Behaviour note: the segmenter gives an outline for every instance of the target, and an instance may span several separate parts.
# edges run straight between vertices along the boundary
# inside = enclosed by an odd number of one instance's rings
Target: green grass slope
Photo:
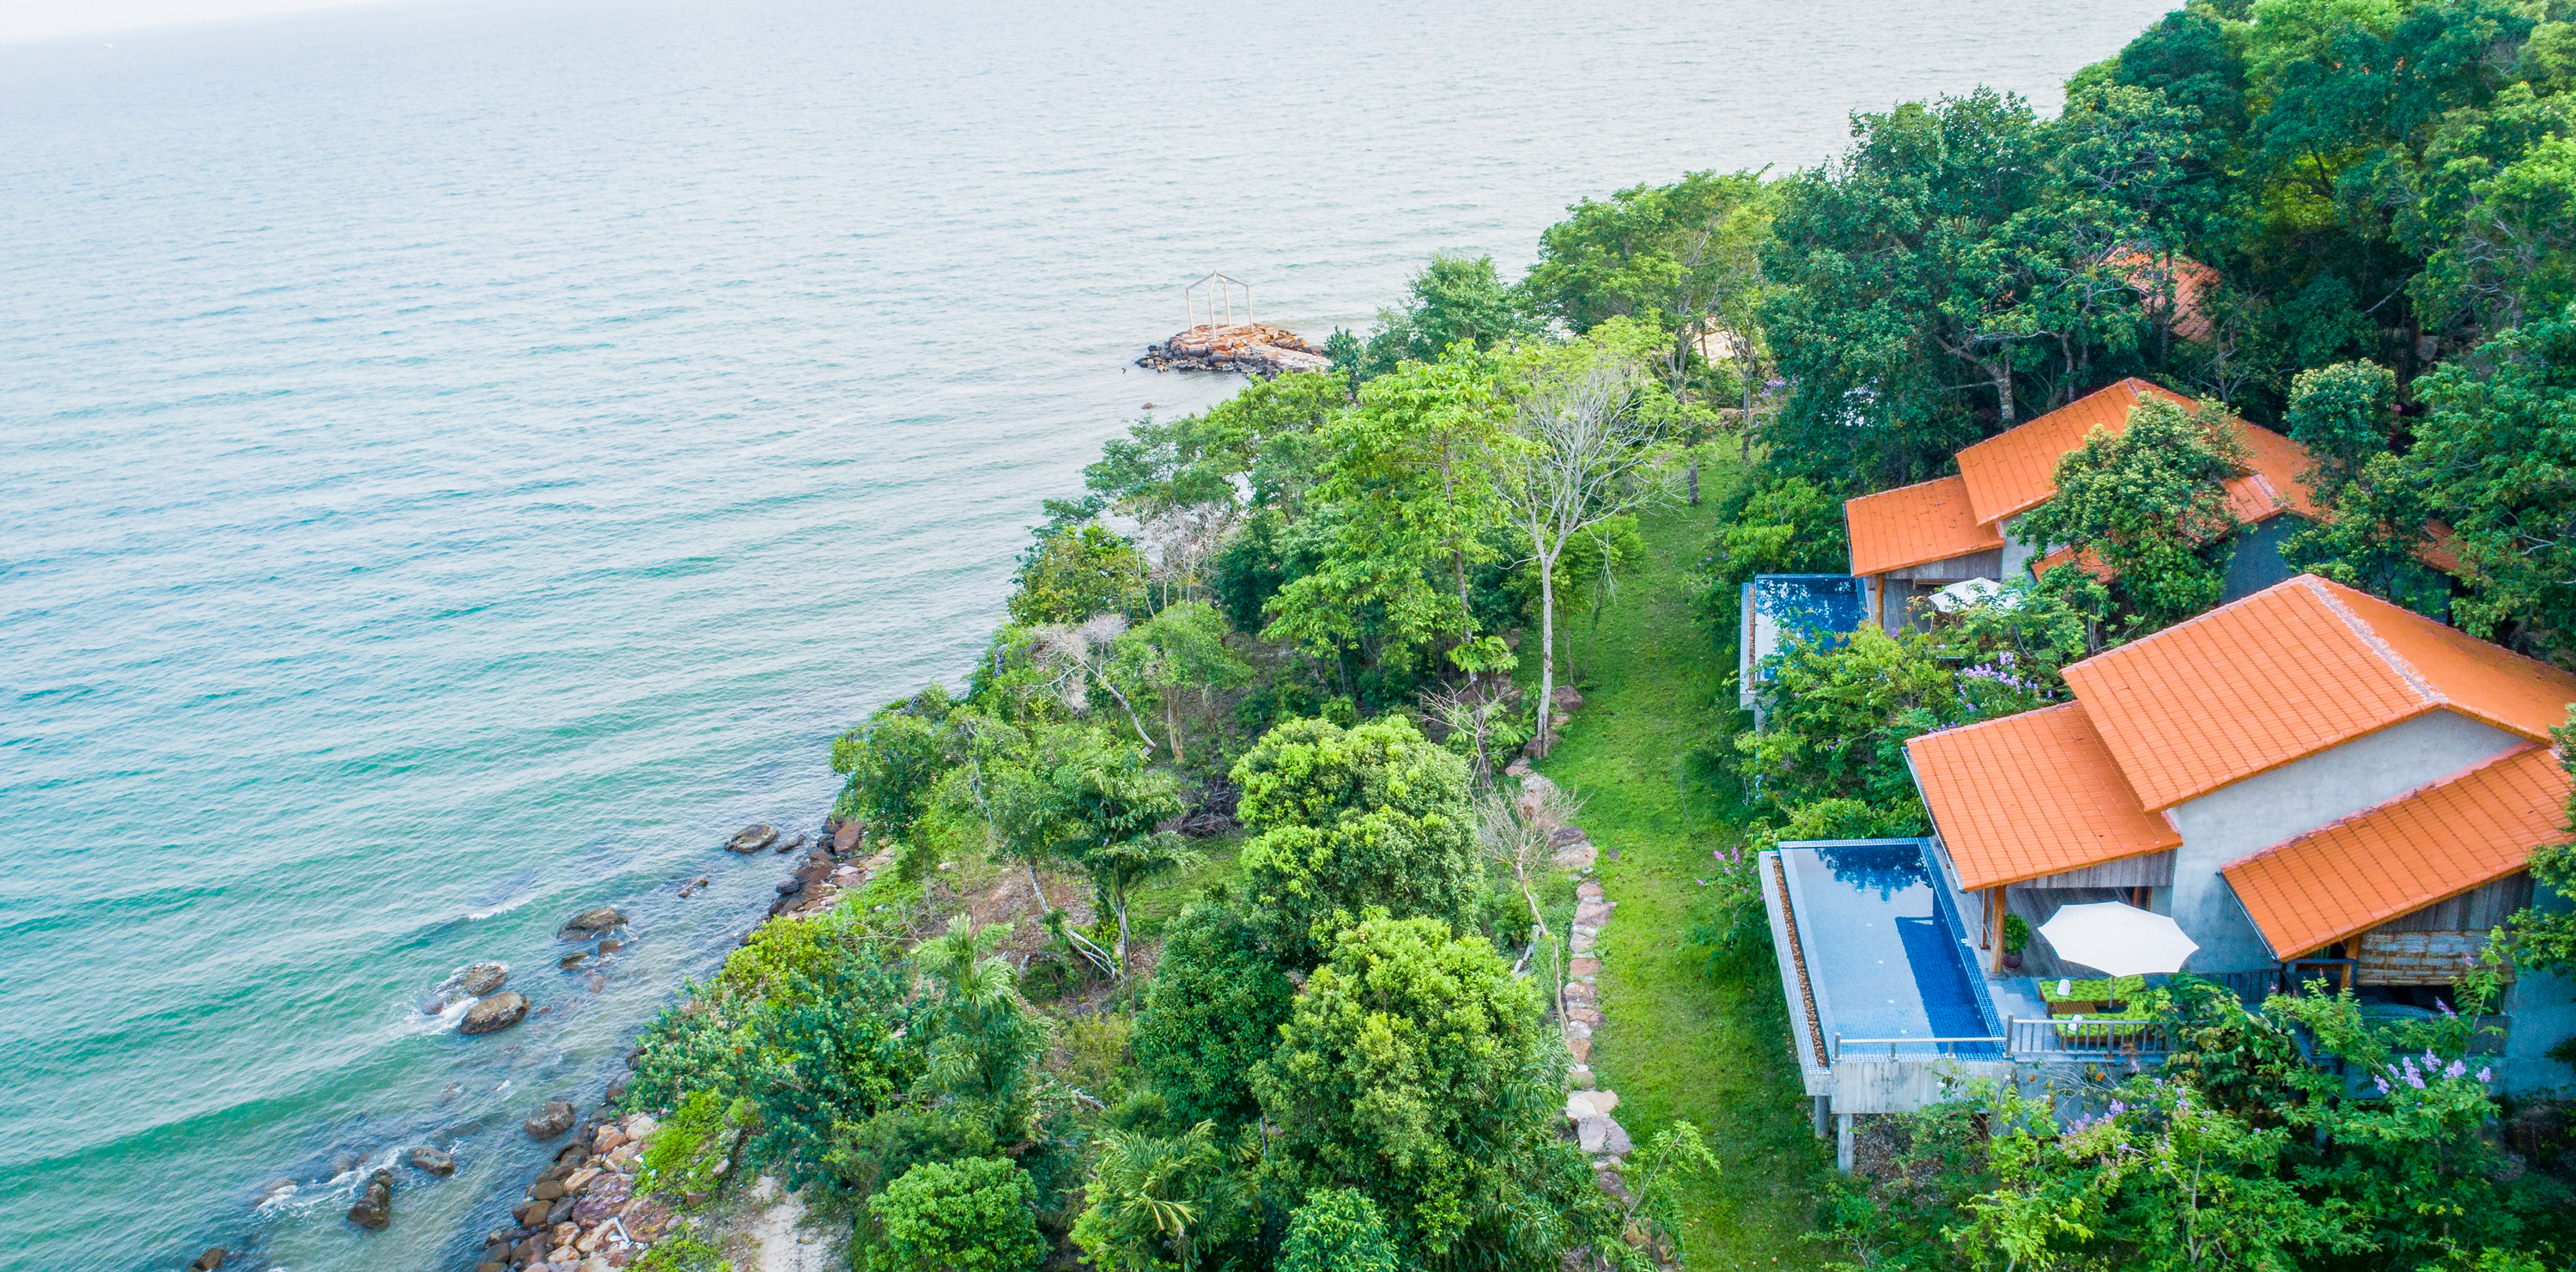
[[[1642,522],[1650,554],[1640,576],[1625,579],[1596,631],[1582,631],[1586,704],[1540,771],[1586,798],[1580,821],[1604,855],[1600,870],[1607,896],[1619,904],[1602,937],[1601,999],[1606,1023],[1596,1036],[1594,1072],[1622,1098],[1617,1115],[1640,1146],[1673,1118],[1689,1119],[1708,1133],[1723,1163],[1722,1175],[1695,1190],[1688,1208],[1689,1269],[1814,1267],[1822,1250],[1799,1239],[1815,1221],[1815,1189],[1830,1166],[1829,1148],[1811,1135],[1790,1057],[1785,1008],[1775,968],[1764,959],[1711,968],[1688,936],[1704,892],[1693,880],[1710,875],[1711,851],[1737,839],[1736,782],[1716,764],[1732,714],[1719,699],[1726,671],[1690,615],[1685,576],[1718,524],[1711,507],[1652,512]]]

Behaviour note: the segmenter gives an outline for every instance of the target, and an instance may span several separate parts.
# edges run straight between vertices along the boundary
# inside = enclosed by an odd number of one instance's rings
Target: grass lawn
[[[1586,798],[1580,821],[1604,855],[1598,871],[1616,910],[1602,937],[1601,1001],[1606,1023],[1596,1036],[1592,1065],[1602,1084],[1620,1094],[1618,1117],[1640,1146],[1671,1119],[1688,1119],[1710,1134],[1724,1171],[1692,1196],[1686,1235],[1691,1270],[1815,1266],[1824,1250],[1799,1239],[1814,1222],[1814,1190],[1830,1166],[1830,1146],[1812,1136],[1790,1057],[1785,1007],[1775,967],[1766,959],[1709,970],[1703,950],[1687,943],[1714,849],[1736,838],[1736,787],[1712,756],[1732,718],[1732,695],[1706,634],[1692,623],[1684,577],[1718,523],[1710,507],[1650,513],[1642,522],[1650,557],[1639,575],[1626,579],[1596,633],[1583,631],[1586,705],[1539,771]]]

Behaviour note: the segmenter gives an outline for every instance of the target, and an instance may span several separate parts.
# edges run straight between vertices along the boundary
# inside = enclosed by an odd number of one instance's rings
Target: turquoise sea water
[[[959,671],[989,630],[1035,507],[1148,402],[1190,410],[1232,385],[1124,369],[1142,345],[1182,325],[1178,283],[1214,268],[1252,280],[1259,317],[1314,334],[1361,323],[1431,251],[1493,252],[1515,272],[1566,201],[1693,168],[1816,163],[1841,142],[1846,111],[1987,81],[2053,105],[2057,82],[2149,21],[2156,3],[1647,3],[977,4],[540,0],[408,7],[0,48],[0,1042],[0,1269],[171,1268],[216,1241],[295,1270],[460,1266],[541,1153],[515,1130],[532,1100],[597,1094],[631,1031],[757,917],[784,865],[716,850],[745,821],[812,828],[830,796],[824,741],[887,697]],[[465,1039],[417,1004],[456,967],[500,958],[543,1011],[511,1034]],[[403,1174],[390,1230],[362,1234],[339,1217],[362,1170],[422,1141],[456,1147],[453,1180]],[[554,968],[560,918],[604,902],[635,915],[634,942],[592,981]],[[703,871],[717,886],[685,902],[674,887]]]

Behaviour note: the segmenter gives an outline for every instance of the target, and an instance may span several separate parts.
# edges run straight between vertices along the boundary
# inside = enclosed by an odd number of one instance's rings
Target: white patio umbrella
[[[2060,958],[2092,967],[2113,977],[2177,971],[2198,947],[2169,916],[2155,914],[2118,901],[2064,905],[2039,929]]]

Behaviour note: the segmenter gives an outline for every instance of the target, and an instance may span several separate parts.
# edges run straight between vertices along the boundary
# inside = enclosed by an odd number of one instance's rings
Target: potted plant
[[[2030,940],[2031,930],[2026,920],[2017,914],[2007,914],[2002,923],[2003,965],[2008,969],[2019,969],[2022,964],[2022,953]]]

